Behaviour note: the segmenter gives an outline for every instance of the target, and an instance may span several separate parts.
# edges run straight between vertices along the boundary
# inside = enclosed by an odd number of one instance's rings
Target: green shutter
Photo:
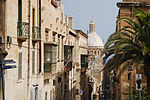
[[[19,52],[19,56],[18,69],[18,79],[22,79],[22,54],[23,53]]]
[[[22,36],[22,0],[18,0],[18,18],[19,30],[19,36]]]
[[[32,74],[35,74],[35,51],[33,51],[32,54]]]
[[[32,27],[36,26],[35,25],[35,9],[33,7],[32,17],[33,15],[32,23]]]
[[[52,100],[52,91],[50,91],[50,100]]]

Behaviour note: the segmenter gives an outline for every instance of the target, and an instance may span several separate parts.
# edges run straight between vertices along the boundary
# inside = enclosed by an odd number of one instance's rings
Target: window
[[[94,52],[96,56],[96,51],[94,51]]]
[[[5,27],[5,13],[6,13],[5,11],[6,7],[5,9],[6,3],[6,1],[2,0],[4,1],[0,0],[0,32],[4,33]]]
[[[22,22],[22,0],[18,0],[18,22]]]
[[[35,100],[38,100],[38,87],[35,87]]]
[[[45,92],[45,100],[47,100],[47,92]]]
[[[99,52],[98,50],[98,54],[99,56]]]
[[[22,35],[22,0],[18,0],[18,21],[19,31],[19,35]]]
[[[88,67],[88,55],[81,55],[81,67]]]
[[[89,55],[89,50],[88,53]]]
[[[32,12],[32,17],[33,15],[32,20],[32,27],[36,26],[35,25],[35,9],[33,7]]]
[[[44,47],[44,70],[45,72],[49,72],[53,74],[56,70],[56,61],[57,47],[54,45],[49,44],[45,44]]]
[[[62,48],[64,47],[63,42],[63,36],[61,39],[61,52],[62,50],[61,55],[61,59],[63,59],[64,50],[63,52],[64,49]]]
[[[93,54],[93,51],[91,51],[91,54]]]
[[[64,65],[67,66],[68,67],[72,67],[72,50],[73,46],[65,46],[64,49]],[[66,64],[67,64],[68,65],[66,65]]]
[[[56,80],[54,78],[53,80],[53,86],[57,85],[56,84]]]
[[[52,91],[50,91],[50,100],[52,100]]]
[[[18,80],[21,79],[22,79],[22,52],[19,52],[19,56],[18,65]]]
[[[53,42],[55,42],[55,34],[53,34]]]
[[[32,74],[35,74],[35,51],[32,51]]]

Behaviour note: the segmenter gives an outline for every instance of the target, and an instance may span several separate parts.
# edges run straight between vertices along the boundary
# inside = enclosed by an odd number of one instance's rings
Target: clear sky
[[[93,16],[94,22],[96,26],[96,31],[97,33],[101,38],[105,42],[106,42],[110,34],[113,34],[111,33],[115,32],[116,22],[116,18],[118,14],[118,9],[116,5],[117,1],[118,2],[123,0],[63,0],[65,10],[65,14],[68,16],[73,16],[74,20],[74,27],[75,29],[79,29],[83,30],[83,32],[87,33],[87,30],[89,30],[89,24],[91,20],[92,15]]]

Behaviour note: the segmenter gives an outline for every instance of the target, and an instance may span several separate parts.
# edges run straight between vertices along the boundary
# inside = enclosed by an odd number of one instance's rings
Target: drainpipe
[[[30,0],[28,0],[28,18],[29,28],[28,41],[28,61],[27,74],[27,99],[29,100],[29,95],[30,91],[29,90],[29,85],[30,71]]]
[[[42,62],[41,55],[41,39],[39,42],[39,72],[40,74],[42,69],[41,68],[41,60]],[[39,0],[39,21],[40,33],[40,38],[41,36],[41,0]]]

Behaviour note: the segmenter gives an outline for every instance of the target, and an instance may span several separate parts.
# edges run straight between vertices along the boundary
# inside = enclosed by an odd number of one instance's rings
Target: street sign
[[[2,90],[3,96],[3,100],[5,100],[5,94],[4,81],[4,70],[7,69],[16,68],[16,65],[4,65],[7,64],[11,64],[16,62],[13,60],[2,60],[0,61],[1,67],[1,71],[2,75],[1,73],[2,77]]]
[[[80,95],[83,95],[83,90],[80,90]]]
[[[142,90],[142,75],[140,74],[136,74],[136,90]]]
[[[13,60],[5,60],[4,59],[3,64],[6,64],[17,63]]]
[[[6,65],[8,66],[4,66],[3,69],[7,69],[16,68],[16,65]]]

